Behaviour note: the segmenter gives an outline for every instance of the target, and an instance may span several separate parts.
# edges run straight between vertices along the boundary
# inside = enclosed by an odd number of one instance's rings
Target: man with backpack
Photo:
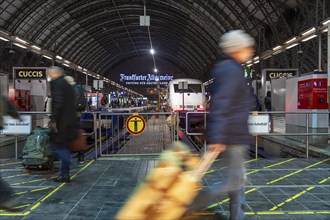
[[[79,129],[80,125],[80,120],[81,112],[85,111],[87,106],[87,101],[85,91],[83,87],[75,82],[73,77],[69,76],[65,76],[64,79],[72,86],[73,86],[75,97],[75,106],[77,121],[77,125]],[[84,163],[84,152],[82,151],[78,151],[78,163],[80,164]]]
[[[51,129],[51,133],[50,138],[51,146],[55,154],[58,156],[62,163],[61,168],[61,175],[54,180],[58,182],[70,182],[70,174],[69,176],[70,168],[71,153],[70,150],[69,143],[77,138],[78,134],[78,129],[76,121],[76,117],[74,101],[75,99],[74,94],[74,90],[70,84],[64,79],[64,70],[59,67],[54,66],[47,69],[47,74],[51,81],[50,82],[52,100],[51,101],[51,113],[49,125]]]

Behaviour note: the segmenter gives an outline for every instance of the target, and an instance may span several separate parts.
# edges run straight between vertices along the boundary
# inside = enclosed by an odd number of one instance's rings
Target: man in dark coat
[[[216,197],[225,193],[229,195],[230,201],[230,220],[244,220],[244,215],[245,197],[244,190],[245,178],[244,157],[247,145],[251,143],[251,138],[248,129],[248,117],[252,101],[247,83],[241,63],[246,62],[252,58],[254,51],[254,39],[241,30],[235,30],[224,34],[221,38],[220,46],[223,50],[224,54],[212,71],[212,77],[214,81],[212,85],[211,92],[210,114],[209,114],[206,128],[209,145],[209,149],[215,151],[222,152],[225,164],[228,168],[223,171],[223,178],[221,182],[202,190],[190,207],[193,211],[194,210],[204,207],[210,204]]]
[[[47,73],[50,79],[51,93],[52,97],[51,104],[51,111],[50,122],[51,134],[50,138],[51,144],[55,154],[58,156],[62,163],[61,168],[61,173],[59,177],[55,179],[55,181],[62,182],[70,182],[70,175],[69,177],[71,155],[70,152],[69,143],[77,138],[78,130],[76,120],[75,108],[74,103],[74,91],[72,87],[64,78],[64,70],[58,67],[49,67]]]
[[[19,206],[18,202],[14,197],[14,192],[10,185],[1,178],[1,173],[0,176],[0,209],[4,209],[8,211],[19,211],[19,209],[15,209],[15,207]],[[18,119],[20,119],[20,117],[15,108],[15,107],[10,104],[7,98],[0,95],[0,130],[3,129],[3,116],[9,115],[13,118]],[[1,87],[0,90],[1,92]]]

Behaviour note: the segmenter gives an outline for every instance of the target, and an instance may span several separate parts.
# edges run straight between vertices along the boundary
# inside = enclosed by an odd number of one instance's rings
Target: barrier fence
[[[175,119],[177,117],[175,113],[164,112],[144,113],[135,114],[129,113],[110,113],[99,113],[97,120],[98,144],[99,148],[94,150],[99,150],[98,154],[101,156],[126,156],[159,155],[164,150],[168,149],[173,141],[178,140],[177,134],[178,124]]]
[[[150,155],[158,155],[164,150],[168,149],[173,141],[179,140],[178,133],[182,130],[186,135],[195,136],[205,135],[202,130],[194,130],[190,125],[197,122],[204,127],[204,130],[207,130],[206,119],[208,112],[187,112],[184,119],[184,124],[178,113],[165,112],[139,113],[140,118],[136,118],[127,123],[128,119],[136,114],[125,112],[83,112],[80,118],[80,127],[85,130],[85,134],[88,139],[88,143],[90,147],[87,151],[90,152],[95,151],[95,158],[102,156],[127,156]],[[251,112],[251,115],[258,116],[265,115],[269,116],[267,133],[253,133],[256,139],[255,144],[256,159],[258,156],[258,137],[277,136],[289,137],[301,143],[305,144],[306,158],[309,157],[310,146],[317,146],[318,143],[328,144],[328,139],[330,135],[329,130],[329,111],[316,112],[312,111],[286,112],[282,111],[272,112]],[[31,115],[31,126],[32,130],[37,127],[47,127],[50,114],[45,112],[19,112],[22,116],[27,115]],[[30,134],[14,134],[15,142],[15,157],[18,158],[18,138],[26,137]],[[145,124],[142,132],[140,127],[143,120]],[[208,146],[204,139],[204,152]]]
[[[294,140],[299,141],[305,143],[306,149],[306,158],[309,158],[310,145],[311,139],[316,146],[320,144],[324,147],[328,147],[328,139],[330,134],[329,129],[329,111],[300,111],[294,112],[276,111],[271,112],[251,112],[250,115],[252,116],[269,115],[268,127],[269,127],[268,132],[256,133],[251,134],[256,137],[255,146],[256,158],[258,158],[258,137],[275,136],[279,136],[290,137]],[[205,132],[191,132],[190,118],[193,116],[199,115],[203,116],[203,122],[205,131],[207,128],[206,123],[206,119],[208,112],[187,112],[185,122],[186,133],[187,135],[196,136],[203,135]],[[279,119],[274,116],[278,116],[283,119],[281,123],[274,123]],[[206,150],[206,142],[204,142],[204,147]],[[300,139],[297,137],[304,137],[304,139]]]

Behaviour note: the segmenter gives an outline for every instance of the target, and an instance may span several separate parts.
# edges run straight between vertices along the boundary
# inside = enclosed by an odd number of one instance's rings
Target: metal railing
[[[123,156],[158,156],[161,152],[169,147],[174,140],[178,140],[177,133],[178,125],[177,114],[173,113],[165,112],[141,113],[128,113],[109,112],[105,113],[100,113],[97,118],[98,148],[100,156],[116,156],[114,157]],[[137,115],[143,118],[145,122],[145,129],[141,134],[137,135],[130,134],[127,128],[127,121],[129,117],[135,115]],[[165,122],[170,117],[174,119],[175,123],[169,124]]]
[[[258,158],[258,137],[265,136],[302,136],[306,137],[306,158],[309,158],[310,144],[310,136],[329,136],[330,134],[329,129],[327,133],[317,132],[310,132],[310,123],[311,115],[320,115],[324,114],[329,115],[329,111],[317,111],[319,112],[311,111],[297,111],[293,112],[277,111],[272,111],[268,112],[252,112],[249,114],[254,115],[264,115],[266,114],[271,116],[274,115],[291,115],[295,114],[300,115],[306,115],[306,119],[305,117],[306,122],[303,126],[304,127],[306,128],[306,132],[288,133],[287,132],[283,133],[277,133],[273,132],[273,128],[269,133],[256,134],[252,135],[256,137],[256,141],[255,148],[256,158]],[[204,133],[198,132],[189,132],[189,119],[190,115],[195,114],[193,115],[203,114],[204,116],[204,130],[206,130],[207,129],[206,124],[206,120],[207,114],[210,112],[187,112],[186,115],[185,124],[186,134],[188,135],[195,136],[204,135]],[[269,125],[273,126],[272,117],[270,117]],[[206,143],[204,143],[204,148],[206,148]],[[297,126],[302,126],[302,125],[297,124]],[[329,117],[328,120],[329,122]]]
[[[43,127],[44,128],[48,127],[49,117],[52,114],[48,112],[39,112],[35,111],[27,112],[23,111],[21,112],[17,112],[21,115],[30,115],[31,117],[31,133],[35,128],[39,127]],[[90,124],[91,126],[91,132],[85,132],[84,135],[87,136],[94,136],[94,141],[95,149],[97,149],[97,145],[98,143],[96,133],[97,135],[96,128],[97,130],[96,121],[96,114],[92,112],[84,112],[81,114],[90,114],[92,115],[92,119]],[[7,134],[4,136],[9,137],[14,137],[15,154],[15,158],[18,159],[19,152],[18,151],[18,142],[19,138],[24,138],[30,135],[31,134],[17,134],[13,135]]]

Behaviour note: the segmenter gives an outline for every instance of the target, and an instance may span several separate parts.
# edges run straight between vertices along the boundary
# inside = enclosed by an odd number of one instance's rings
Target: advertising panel
[[[124,74],[120,74],[120,82],[125,84],[126,85],[131,85],[135,86],[144,85],[167,85],[169,81],[173,80],[173,76],[171,75],[165,74],[167,75],[148,74],[132,74],[122,73]]]
[[[297,105],[298,109],[328,109],[327,96],[327,78],[315,78],[311,79],[299,81],[298,82],[298,101]]]

